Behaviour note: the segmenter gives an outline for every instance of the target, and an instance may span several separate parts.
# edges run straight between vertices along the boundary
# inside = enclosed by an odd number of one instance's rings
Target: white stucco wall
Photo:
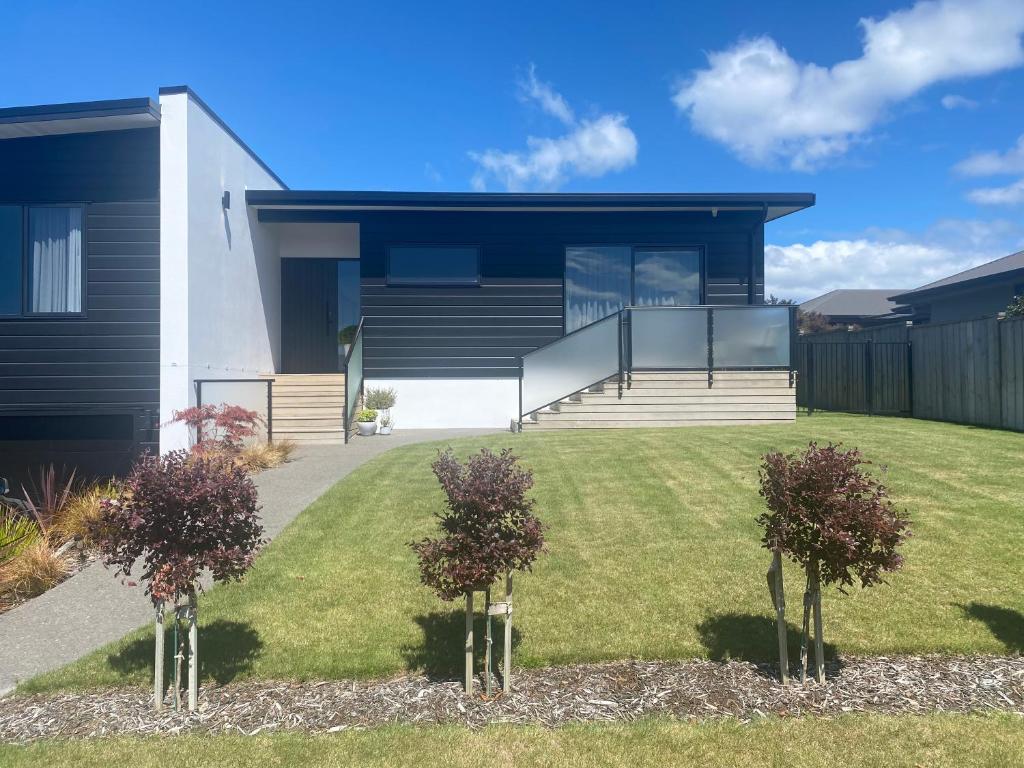
[[[278,243],[280,258],[313,258],[356,259],[360,258],[360,232],[358,223],[277,223],[263,226],[273,230]]]
[[[276,241],[271,228],[259,226],[245,204],[245,189],[278,189],[282,186],[188,93],[161,94],[161,423],[166,423],[175,411],[195,403],[193,381],[197,378],[246,378],[273,371],[280,352],[280,267]],[[177,425],[161,427],[160,449],[164,451],[187,446],[188,434]],[[224,191],[231,191],[231,207],[225,211],[221,202]]]
[[[364,387],[393,388],[397,394],[396,406],[390,412],[396,429],[433,428],[508,428],[518,409],[518,379],[403,379],[366,379]]]

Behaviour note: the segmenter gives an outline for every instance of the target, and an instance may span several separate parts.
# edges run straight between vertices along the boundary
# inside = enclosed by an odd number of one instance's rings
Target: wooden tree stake
[[[188,612],[189,624],[188,642],[189,648],[189,680],[188,707],[190,711],[196,710],[198,693],[198,640],[197,617],[197,607],[195,595],[189,595],[189,608]]]
[[[510,570],[506,576],[506,595],[507,611],[505,619],[504,635],[503,678],[503,692],[510,693],[511,662],[512,640],[512,573]]]
[[[489,587],[485,591],[485,611],[486,615],[485,634],[485,694],[488,699],[492,694],[492,649],[493,645],[492,628],[491,593]]]
[[[157,712],[162,710],[164,689],[164,601],[156,601],[155,608],[155,653],[154,676],[154,708]]]
[[[824,673],[824,653],[822,613],[820,580],[817,568],[812,571],[812,600],[814,619],[816,679],[819,684],[823,684],[825,680]]]
[[[466,599],[465,651],[465,692],[472,695],[473,679],[473,655],[474,649],[473,626],[473,592],[466,592]]]
[[[806,685],[807,679],[808,657],[808,642],[810,615],[812,601],[809,580],[804,592],[800,659],[801,685]]]
[[[785,619],[785,599],[781,551],[774,551],[772,565],[768,575],[772,588],[772,596],[776,614],[777,631],[780,667],[780,680],[784,686],[788,685],[789,679],[788,644],[787,631]]]

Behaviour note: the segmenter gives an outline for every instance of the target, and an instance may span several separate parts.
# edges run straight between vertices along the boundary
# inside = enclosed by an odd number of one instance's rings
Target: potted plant
[[[382,435],[390,435],[393,428],[393,421],[390,415],[385,414],[380,416],[378,423],[379,427],[379,433]]]
[[[362,436],[372,436],[377,430],[377,413],[374,409],[363,408],[357,416],[357,423],[358,433]]]
[[[358,326],[354,325],[347,325],[338,332],[338,340],[343,349],[343,356],[347,356],[349,350],[354,340]]]
[[[381,418],[387,417],[390,422],[390,409],[395,405],[397,398],[397,392],[392,388],[377,388],[369,387],[366,392],[365,404],[367,408],[376,410]]]

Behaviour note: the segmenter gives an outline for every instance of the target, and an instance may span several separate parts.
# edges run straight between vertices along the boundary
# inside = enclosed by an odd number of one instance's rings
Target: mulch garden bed
[[[464,696],[459,683],[411,675],[383,681],[341,681],[296,683],[253,681],[201,689],[199,710],[195,713],[153,712],[147,691],[132,689],[23,696],[0,700],[0,740],[16,743],[51,737],[78,738],[120,734],[243,733],[290,730],[320,733],[393,724],[460,724],[476,728],[495,723],[536,724],[551,727],[580,722],[630,721],[649,716],[664,716],[687,720],[734,718],[744,722],[770,716],[834,716],[847,713],[917,714],[939,712],[1009,711],[1024,715],[1024,656],[903,656],[846,659],[828,667],[826,684],[781,686],[772,666],[733,661],[640,662],[630,661],[516,671],[511,695],[489,699]]]

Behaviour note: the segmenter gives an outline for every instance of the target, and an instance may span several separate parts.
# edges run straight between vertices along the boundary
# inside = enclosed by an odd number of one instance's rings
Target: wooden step
[[[698,404],[684,403],[662,404],[658,403],[640,405],[624,408],[616,404],[587,402],[570,404],[564,404],[556,410],[558,414],[612,413],[632,414],[653,413],[681,413],[734,412],[761,411],[784,412],[795,412],[796,406],[792,400],[788,402],[771,403],[757,402],[733,403],[702,403]]]
[[[625,428],[656,428],[710,426],[739,426],[781,424],[789,422],[793,419],[762,419],[751,418],[747,419],[672,420],[668,419],[660,420],[638,421],[591,420],[581,421],[545,421],[529,422],[524,420],[523,425],[524,431],[559,429],[602,429]]]

